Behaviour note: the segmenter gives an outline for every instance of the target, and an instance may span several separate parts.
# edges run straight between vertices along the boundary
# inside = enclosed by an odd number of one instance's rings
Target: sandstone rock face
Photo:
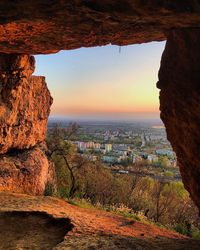
[[[11,149],[23,149],[32,147],[37,143],[45,140],[45,137],[47,125],[47,121],[50,111],[50,107],[52,103],[52,99],[46,85],[44,77],[32,76],[35,66],[35,62],[33,56],[23,55],[12,55],[0,54],[0,153],[4,153]]]
[[[189,30],[174,30],[169,33],[165,50],[162,57],[161,66],[159,73],[159,78],[158,87],[161,89],[160,94],[160,103],[161,117],[166,127],[168,138],[172,145],[178,157],[178,162],[185,187],[190,193],[197,206],[200,208],[200,29],[191,29]]]
[[[110,44],[123,45],[154,41],[166,40],[166,32],[173,28],[177,28],[200,27],[200,2],[196,0],[185,0],[177,1],[171,0],[167,1],[155,0],[84,0],[73,0],[69,1],[57,0],[35,0],[30,2],[29,0],[19,1],[10,1],[2,0],[0,3],[0,51],[7,53],[24,53],[28,54],[49,53],[53,53],[62,49],[73,49],[81,47],[89,47]]]
[[[40,195],[44,194],[46,183],[54,183],[54,177],[55,179],[54,172],[52,162],[49,162],[45,154],[42,149],[38,147],[33,148],[28,150],[22,151],[16,151],[9,155],[0,155],[0,191],[8,191],[20,193],[24,193],[36,195]]]
[[[31,76],[35,68],[35,62],[34,57],[28,55],[6,54],[1,53],[0,56],[0,155],[0,191],[8,191],[26,193],[37,195],[42,195],[44,192],[46,184],[53,181],[54,175],[54,166],[52,162],[49,162],[45,154],[45,147],[39,148],[36,144],[45,140],[47,126],[47,122],[50,111],[50,107],[52,103],[52,98],[46,85],[44,77],[36,76]]]

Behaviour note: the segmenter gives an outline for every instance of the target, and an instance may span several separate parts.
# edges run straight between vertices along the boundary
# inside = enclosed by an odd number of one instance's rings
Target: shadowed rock
[[[188,190],[196,204],[200,208],[200,138],[200,29],[189,29],[187,30],[175,30],[170,32],[167,42],[165,50],[162,57],[161,66],[159,73],[159,78],[158,87],[161,89],[160,94],[160,103],[161,117],[166,127],[168,138],[177,154],[178,162],[185,187]]]
[[[69,219],[66,218],[56,219],[44,212],[25,212],[13,211],[11,212],[0,212],[0,232],[1,230],[0,245],[1,249],[41,249],[50,250],[58,244],[64,240],[64,237],[73,227]]]

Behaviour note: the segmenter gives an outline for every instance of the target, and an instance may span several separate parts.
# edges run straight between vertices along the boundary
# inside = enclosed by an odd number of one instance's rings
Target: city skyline
[[[36,56],[36,75],[45,75],[48,86],[54,99],[54,102],[51,109],[51,116],[75,118],[88,118],[105,119],[109,118],[116,119],[126,119],[145,117],[159,117],[159,91],[156,87],[157,78],[160,62],[161,55],[165,44],[164,42],[154,42],[145,44],[119,47],[110,45],[101,47],[85,48],[69,51],[62,51],[56,54],[48,55],[40,55]]]

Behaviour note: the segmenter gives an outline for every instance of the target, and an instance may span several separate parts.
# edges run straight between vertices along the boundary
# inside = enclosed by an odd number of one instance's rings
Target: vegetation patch
[[[77,149],[76,145],[72,143],[71,138],[76,133],[79,128],[77,124],[72,123],[66,128],[61,128],[57,125],[51,129],[48,135],[47,142],[51,159],[55,162],[57,181],[57,191],[56,195],[67,200],[72,204],[85,208],[92,208],[94,207],[119,214],[142,222],[155,224],[165,228],[172,229],[182,234],[192,237],[199,238],[200,223],[198,211],[181,181],[174,179],[174,174],[168,166],[169,160],[165,157],[160,157],[156,169],[164,174],[158,178],[154,178],[150,175],[141,175],[141,169],[147,168],[145,161],[132,163],[131,166],[127,166],[127,171],[124,170],[122,174],[113,170],[111,167],[98,160],[92,161],[80,153]],[[49,194],[53,193],[51,187],[47,186],[46,192]],[[129,174],[128,169],[135,169],[134,173]],[[148,165],[149,172],[152,167]]]

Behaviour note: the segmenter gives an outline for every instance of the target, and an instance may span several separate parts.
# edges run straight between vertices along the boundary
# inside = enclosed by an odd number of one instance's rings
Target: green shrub
[[[174,228],[175,231],[181,234],[189,236],[187,235],[190,235],[190,233],[186,227],[184,226],[186,225],[180,224],[176,224]]]
[[[138,215],[126,212],[120,211],[119,212],[115,212],[127,218],[131,218],[137,221],[141,221],[141,219]]]
[[[60,187],[58,192],[58,196],[63,199],[68,199],[69,197],[69,191],[68,187]]]
[[[72,199],[68,200],[69,203],[76,206],[83,208],[94,208],[94,207],[89,200],[85,199],[73,198],[75,199]]]
[[[192,232],[192,236],[195,240],[196,239],[200,240],[200,230],[196,230]]]
[[[45,187],[44,194],[44,196],[51,196],[55,195],[55,188],[53,184],[51,183],[47,183]]]

